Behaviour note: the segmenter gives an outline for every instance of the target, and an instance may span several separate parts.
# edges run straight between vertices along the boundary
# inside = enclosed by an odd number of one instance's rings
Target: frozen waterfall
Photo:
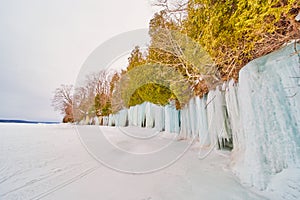
[[[236,174],[240,177],[243,182],[261,189],[266,189],[268,183],[272,175],[280,172],[286,168],[294,166],[299,166],[300,142],[300,55],[296,53],[295,48],[300,49],[300,45],[296,46],[292,44],[280,50],[260,58],[252,61],[242,69],[240,73],[239,86],[237,92],[239,108],[235,107],[235,98],[233,94],[229,103],[232,110],[231,114],[234,133],[234,146],[239,155],[239,160],[235,170]]]
[[[176,110],[173,102],[164,107],[147,102],[129,108],[110,115],[107,119],[103,118],[103,123],[112,126],[134,126],[152,128],[173,133],[184,139],[198,137],[201,145],[219,149],[226,148],[233,149],[232,167],[235,174],[246,184],[263,190],[267,188],[272,176],[287,168],[298,166],[299,171],[300,138],[300,56],[295,49],[299,52],[300,46],[292,44],[285,47],[280,50],[255,60],[246,65],[240,72],[239,82],[230,81],[212,90],[202,98],[194,97],[180,110]]]

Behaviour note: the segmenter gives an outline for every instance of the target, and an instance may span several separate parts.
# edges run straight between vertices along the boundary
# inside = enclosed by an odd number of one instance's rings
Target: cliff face
[[[299,167],[300,145],[300,53],[299,55],[300,46],[292,44],[277,51],[260,58],[252,61],[241,70],[238,91],[238,101],[240,118],[240,130],[235,133],[237,139],[233,149],[240,154],[238,163],[236,169],[236,174],[240,177],[243,182],[261,189],[266,189],[273,176],[287,168]]]
[[[274,176],[282,171],[297,170],[298,174],[291,176],[284,176],[293,182],[300,182],[299,158],[300,154],[300,45],[291,44],[277,51],[252,61],[240,71],[240,78],[238,84],[231,81],[210,92],[202,98],[194,97],[182,110],[178,111],[171,105],[163,107],[148,103],[144,103],[110,116],[105,121],[105,125],[128,126],[126,125],[153,128],[162,131],[174,132],[181,138],[191,138],[198,137],[201,145],[213,148],[233,148],[231,162],[233,172],[239,177],[242,183],[263,190],[272,187]],[[295,185],[291,187],[300,188]]]

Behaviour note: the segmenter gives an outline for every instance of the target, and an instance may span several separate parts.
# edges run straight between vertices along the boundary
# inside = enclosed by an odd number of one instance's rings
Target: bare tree
[[[92,108],[94,104],[94,96],[93,88],[91,88],[91,85],[86,85],[81,87],[75,88],[74,99],[74,104],[73,109],[75,121],[79,121],[83,119],[83,118],[91,113]]]
[[[54,91],[54,95],[52,101],[52,105],[56,111],[60,111],[60,113],[64,115],[63,123],[64,122],[74,122],[73,111],[73,86],[71,85],[62,85]]]
[[[173,21],[181,27],[183,25],[182,23],[184,20],[187,14],[188,0],[152,0],[151,5],[162,9],[166,15],[168,19]]]
[[[108,94],[109,90],[109,75],[107,71],[103,70],[99,72],[91,75],[91,81],[92,83],[95,87],[95,92],[96,94],[100,94],[105,93],[103,94]]]
[[[74,106],[73,108],[76,122],[81,120],[86,116],[92,117],[101,115],[101,111],[100,107],[104,106],[109,100],[110,96],[110,82],[111,76],[106,70],[102,70],[97,73],[93,73],[86,76],[86,80],[84,85],[76,88],[74,96]]]
[[[158,27],[152,37],[151,44],[149,47],[150,55],[148,58],[150,62],[172,67],[176,68],[177,70],[185,76],[184,80],[188,81],[191,85],[192,89],[195,93],[197,95],[207,92],[206,90],[213,88],[220,82],[220,77],[218,73],[217,67],[213,63],[213,61],[207,52],[196,42],[184,34],[179,31],[166,28]]]

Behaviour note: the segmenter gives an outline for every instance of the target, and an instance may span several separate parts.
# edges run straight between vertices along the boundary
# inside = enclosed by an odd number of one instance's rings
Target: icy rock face
[[[137,126],[141,127],[145,127],[146,125],[146,111],[145,113],[146,105],[147,103],[145,102],[141,104],[136,106],[137,108],[137,122],[138,122]]]
[[[196,97],[191,99],[187,105],[181,110],[180,115],[180,120],[181,124],[180,129],[180,134],[181,138],[191,138],[198,137],[200,141],[201,146],[206,146],[210,145],[210,141],[208,128],[207,107],[206,108],[207,101],[207,97],[205,96],[202,98]]]
[[[201,146],[208,146],[210,143],[208,127],[207,112],[206,106],[207,102],[207,98],[205,95],[203,98],[195,97],[194,102],[195,100],[195,104],[196,118],[196,126],[197,124],[196,133],[199,138]]]
[[[108,126],[115,126],[115,115],[111,114],[110,114],[108,118]]]
[[[122,126],[123,127],[128,125],[128,110],[126,109],[119,111],[118,126]]]
[[[98,117],[94,117],[94,121],[95,125],[100,125],[100,122]]]
[[[130,107],[128,111],[128,114],[129,126],[138,126],[137,117],[138,113],[137,115],[137,106],[132,106],[134,107]]]
[[[124,109],[115,114],[110,114],[108,118],[108,122],[103,120],[103,125],[114,126],[134,126],[141,127],[154,128],[160,131],[165,131],[165,115],[169,116],[167,124],[169,124],[168,129],[172,132],[179,133],[179,111],[172,107],[168,108],[161,106],[156,105],[148,102],[144,102],[144,103],[139,105],[133,106],[128,109]]]
[[[175,103],[175,101],[171,101],[169,105],[167,105],[164,107],[165,115],[165,131],[171,133],[179,133],[180,129],[180,111],[178,110],[176,110]]]
[[[109,117],[108,116],[104,116],[103,118],[102,116],[102,120],[103,126],[108,126]]]
[[[232,80],[231,81],[230,80],[225,88],[225,98],[226,106],[228,117],[228,123],[230,127],[232,136],[233,144],[233,145],[235,149],[239,149],[244,146],[244,142],[243,144],[244,138],[243,131],[241,126],[240,117],[240,112],[238,98],[238,88],[236,83]]]
[[[129,126],[145,127],[146,125],[146,102],[145,102],[142,104],[130,107],[128,111],[128,116]]]
[[[155,120],[155,124],[154,128],[158,131],[164,131],[165,129],[165,113],[164,108],[163,106],[159,106],[154,104],[152,104],[153,110],[155,114],[154,113]]]
[[[183,109],[181,111],[181,120],[180,118],[181,124],[180,136],[182,139],[189,138],[187,137],[191,135],[190,125],[189,116],[188,107],[186,104]]]
[[[88,125],[90,121],[90,117],[88,115],[87,117],[86,115],[84,124],[87,125]]]
[[[201,146],[212,146],[216,148],[222,148],[225,146],[224,141],[232,139],[232,130],[230,121],[231,119],[228,115],[226,100],[225,95],[226,97],[225,84],[223,88],[218,88],[215,90],[210,91],[207,95],[202,98],[196,97],[192,98],[189,102],[181,111],[181,119],[180,134],[181,138],[191,138],[198,137],[200,142]],[[235,91],[235,86],[232,85],[233,91]],[[231,94],[231,91],[226,92]]]
[[[150,103],[146,103],[145,108],[146,125],[147,128],[153,128],[155,124],[155,114],[153,106],[154,105]]]
[[[231,130],[227,109],[225,98],[225,94],[222,88],[217,87],[216,90],[211,91],[208,93],[207,102],[207,107],[208,129],[208,133],[209,131],[211,145],[222,145],[224,139],[228,141],[231,137]],[[223,86],[224,90],[225,86]]]
[[[283,169],[299,165],[300,145],[300,63],[299,56],[295,51],[295,46],[299,51],[300,47],[293,44],[278,51],[252,61],[241,70],[240,75],[237,99],[236,99],[233,88],[229,89],[233,92],[227,95],[230,109],[229,115],[234,119],[232,124],[235,146],[235,150],[238,154],[239,159],[234,168],[235,172],[243,182],[261,189],[266,189],[271,176],[282,171]],[[239,108],[234,106],[238,105],[234,102],[238,100]],[[240,126],[238,116],[240,116]]]
[[[128,122],[128,110],[126,109],[124,109],[115,114],[109,116],[114,119],[112,120],[115,122],[115,126],[120,126],[122,127],[127,126]]]
[[[292,44],[282,49],[252,61],[241,70],[238,84],[233,81],[224,84],[211,91],[202,98],[195,97],[179,111],[175,109],[175,105],[160,106],[146,102],[127,109],[103,119],[103,124],[122,126],[133,126],[153,128],[157,130],[178,133],[182,139],[198,137],[200,142],[201,146],[210,146],[216,148],[222,148],[232,141],[233,145],[232,168],[234,172],[240,179],[244,183],[262,190],[266,189],[272,178],[276,174],[287,168],[299,168],[300,146],[300,56],[296,53],[295,48],[299,50],[300,46]]]

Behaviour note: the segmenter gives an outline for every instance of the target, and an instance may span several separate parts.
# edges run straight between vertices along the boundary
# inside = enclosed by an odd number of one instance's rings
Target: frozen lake
[[[123,171],[138,170],[142,167],[149,171],[148,167],[160,167],[154,165],[152,159],[143,157],[142,161],[129,156],[133,153],[138,153],[142,155],[147,152],[152,152],[167,142],[172,141],[172,137],[152,137],[151,141],[139,140],[132,142],[133,139],[122,133],[119,129],[112,127],[102,127],[99,133],[99,127],[93,126],[82,126],[78,129],[80,134],[85,133],[84,143],[89,142],[102,149],[106,156],[113,159],[106,161],[113,166],[117,166],[116,171],[96,161],[98,155],[94,156],[84,147],[75,126],[55,124],[51,125],[35,124],[0,124],[0,199],[10,200],[15,199],[46,199],[50,200],[71,199],[86,199],[91,200],[95,199],[128,200],[156,200],[231,199],[266,199],[254,193],[248,188],[243,187],[230,172],[228,165],[230,152],[213,152],[204,159],[198,159],[199,149],[195,143],[187,150],[183,156],[170,165],[151,173],[133,174],[119,172]],[[171,152],[179,152],[180,148],[187,146],[188,141],[176,141],[171,145],[166,147]],[[123,128],[128,133],[140,133],[144,136],[151,135],[151,129],[132,128]],[[97,143],[97,137],[102,134],[107,136],[115,145],[108,145]],[[167,160],[167,153],[161,153],[160,161]],[[128,152],[123,154],[120,149]],[[116,146],[121,147],[117,152]]]

